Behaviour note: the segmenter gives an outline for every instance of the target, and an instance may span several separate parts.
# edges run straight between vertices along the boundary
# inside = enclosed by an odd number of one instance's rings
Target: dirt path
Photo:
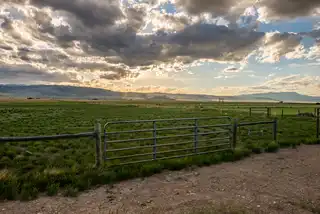
[[[297,149],[286,149],[274,154],[266,154],[256,155],[241,161],[176,172],[166,172],[144,179],[138,179],[122,182],[111,187],[103,187],[84,193],[77,198],[45,197],[29,202],[6,202],[0,204],[0,213],[9,214],[57,213],[61,214],[118,213],[160,213],[189,213],[194,208],[211,206],[215,209],[227,209],[236,213],[244,209],[248,213],[320,213],[320,146],[302,146]]]

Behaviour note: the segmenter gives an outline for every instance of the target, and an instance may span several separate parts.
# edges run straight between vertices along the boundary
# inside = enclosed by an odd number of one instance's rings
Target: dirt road
[[[241,161],[176,172],[166,172],[144,179],[137,179],[119,183],[111,187],[105,186],[82,194],[76,198],[52,197],[42,197],[36,200],[28,202],[6,202],[0,204],[0,213],[7,214],[31,214],[35,213],[42,214],[52,213],[67,214],[73,213],[77,214],[134,213],[158,214],[167,213],[192,213],[196,209],[206,208],[212,210],[218,210],[218,214],[227,209],[231,213],[280,213],[320,213],[320,146],[302,146],[297,149],[284,149],[277,153],[256,155]]]

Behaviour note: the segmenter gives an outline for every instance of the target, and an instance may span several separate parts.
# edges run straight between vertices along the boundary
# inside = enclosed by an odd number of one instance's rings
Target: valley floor
[[[52,197],[41,197],[36,200],[28,202],[5,202],[0,204],[0,213],[6,214],[41,213],[77,214],[104,213],[144,213],[148,214],[177,213],[292,213],[320,213],[320,146],[314,146],[301,146],[296,149],[284,149],[277,153],[256,155],[252,156],[241,161],[173,172],[166,172],[143,179],[137,179],[123,182],[110,186],[105,186],[82,194],[76,198]]]

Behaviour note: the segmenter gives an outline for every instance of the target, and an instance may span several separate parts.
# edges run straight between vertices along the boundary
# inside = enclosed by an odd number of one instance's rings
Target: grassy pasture
[[[236,160],[248,155],[253,152],[258,153],[265,151],[276,151],[279,147],[272,142],[272,125],[260,125],[252,127],[245,127],[239,128],[237,149],[232,152],[228,151],[219,153],[126,166],[122,167],[108,168],[108,164],[120,163],[119,160],[113,160],[99,169],[94,169],[95,157],[95,151],[94,140],[89,138],[68,140],[10,143],[0,144],[0,199],[32,199],[40,193],[51,195],[61,192],[66,195],[75,195],[78,191],[82,191],[99,184],[106,184],[129,178],[147,176],[161,171],[165,169],[176,170],[193,165],[203,165]],[[274,118],[266,118],[266,114],[262,111],[253,112],[253,116],[249,118],[249,107],[259,106],[282,107],[271,111],[273,116],[279,116],[283,106],[285,117],[279,119],[278,139],[281,146],[295,146],[301,143],[315,143],[316,123],[314,118],[303,118],[295,116],[298,110],[302,112],[313,112],[315,105],[303,104],[276,104],[254,103],[225,103],[221,105],[215,103],[181,102],[111,101],[49,101],[16,101],[0,103],[0,136],[24,136],[47,135],[74,133],[92,131],[95,120],[99,119],[103,124],[109,121],[202,117],[212,117],[221,115],[226,115],[236,118],[241,122],[256,121],[269,121]],[[159,147],[158,152],[164,152],[168,150],[191,149],[188,151],[181,151],[168,154],[159,154],[158,158],[170,155],[179,155],[192,152],[193,146],[193,136],[163,139],[157,142],[157,144],[182,143],[191,142],[186,144]],[[144,123],[142,124],[120,125],[108,125],[108,131],[121,131],[133,129],[147,129],[152,128],[152,123]],[[108,140],[152,137],[152,132],[134,134],[108,135]],[[152,153],[152,147],[143,149],[108,153],[109,158],[140,153]],[[143,142],[121,143],[110,143],[108,149],[114,149],[142,145],[152,145],[152,140]],[[157,128],[186,126],[192,126],[194,121],[181,121],[179,122],[162,122],[157,124]],[[156,135],[161,136],[193,134],[192,130],[183,130],[159,131]],[[200,136],[199,141],[228,137],[226,133]],[[215,124],[224,124],[229,122],[223,119],[211,121],[199,121],[200,126]],[[228,143],[226,140],[217,142],[200,142],[198,146],[205,147],[212,146],[213,143]],[[222,128],[200,128],[200,132],[220,131]],[[129,157],[130,161],[142,160],[148,157]],[[227,148],[229,145],[223,145],[218,148]],[[218,108],[222,105],[222,111]],[[203,148],[200,152],[207,149]]]

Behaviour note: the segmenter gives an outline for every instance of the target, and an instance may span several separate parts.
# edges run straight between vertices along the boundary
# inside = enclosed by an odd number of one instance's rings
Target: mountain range
[[[202,101],[216,101],[220,98],[223,98],[227,101],[262,101],[277,102],[281,101],[286,102],[320,102],[320,97],[316,97],[304,95],[294,92],[276,92],[253,94],[248,94],[236,96],[224,96],[224,97],[212,95],[192,94],[180,94],[158,93],[150,93],[128,92],[120,92],[97,88],[82,87],[74,86],[50,85],[0,85],[0,97],[27,98],[40,98],[63,99],[87,99],[116,100],[123,99],[156,100],[179,100]]]

